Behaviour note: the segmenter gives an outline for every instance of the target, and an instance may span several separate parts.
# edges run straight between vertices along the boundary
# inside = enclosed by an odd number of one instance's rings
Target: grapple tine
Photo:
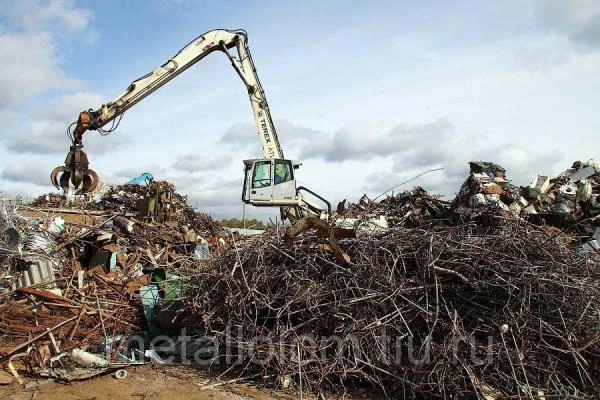
[[[62,172],[64,173],[68,173],[69,172],[67,168],[63,166],[60,166],[53,169],[50,176],[51,180],[51,182],[57,189],[61,188],[58,181],[58,174]]]
[[[71,174],[70,171],[67,170],[61,175],[60,180],[60,186],[66,194],[68,191],[69,187],[69,183]]]
[[[91,191],[95,190],[99,183],[99,178],[95,171],[91,170],[88,170],[88,174],[89,174],[91,178],[91,182],[89,187],[89,191]]]
[[[79,188],[83,180],[83,175],[82,171],[78,168],[73,168],[71,171],[71,181],[75,189]]]
[[[83,175],[83,183],[82,188],[76,193],[79,194],[83,194],[92,192],[97,186],[99,182],[99,179],[97,174],[92,170],[88,170],[86,174]]]

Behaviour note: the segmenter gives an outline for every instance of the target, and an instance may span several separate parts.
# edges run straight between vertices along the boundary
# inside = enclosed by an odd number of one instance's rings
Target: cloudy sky
[[[504,166],[516,184],[528,184],[536,174],[556,175],[576,160],[598,159],[600,115],[600,3],[596,0],[482,1],[252,1],[144,1],[0,0],[0,191],[30,196],[56,191],[48,180],[51,168],[62,164],[69,146],[66,129],[82,109],[97,108],[120,93],[132,80],[155,69],[196,36],[214,28],[247,29],[250,45],[286,157],[303,161],[297,180],[335,203],[345,198],[354,201],[364,193],[374,196],[426,170],[443,167],[444,171],[431,173],[412,183],[451,198],[468,172],[468,160],[489,160]],[[126,113],[118,130],[105,138],[90,132],[83,142],[93,168],[106,183],[123,183],[145,171],[175,183],[179,192],[189,195],[192,204],[219,217],[241,216],[242,159],[261,157],[246,90],[222,53],[214,53]],[[248,217],[273,218],[278,211],[248,209]]]

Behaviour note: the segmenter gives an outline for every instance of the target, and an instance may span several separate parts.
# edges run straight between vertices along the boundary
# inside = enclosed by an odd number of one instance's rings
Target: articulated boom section
[[[237,37],[239,38],[235,41],[238,54],[237,60],[228,53],[226,47],[224,50],[229,58],[233,66],[246,86],[248,91],[256,125],[258,135],[263,149],[264,158],[282,158],[284,157],[274,125],[264,91],[257,74],[256,69],[247,44],[247,36]]]
[[[294,170],[301,164],[285,160],[273,122],[264,91],[260,83],[247,43],[247,33],[242,30],[229,31],[220,29],[208,32],[196,38],[161,66],[131,83],[126,90],[110,102],[101,105],[98,109],[81,112],[75,127],[70,133],[72,141],[71,150],[65,161],[65,166],[55,168],[51,175],[51,181],[57,188],[62,187],[66,194],[70,187],[79,188],[77,193],[84,194],[93,190],[98,182],[97,174],[88,168],[87,156],[82,150],[84,133],[88,130],[97,130],[106,135],[116,129],[123,113],[214,51],[223,51],[246,86],[254,116],[258,135],[262,146],[264,159],[258,160],[251,160],[251,164],[246,163],[246,173],[243,198],[245,202],[258,206],[282,206],[282,215],[294,219],[301,217],[302,210],[311,214],[320,214],[322,209],[303,199],[299,192],[305,188],[296,188]],[[232,55],[229,50],[235,48],[238,55]],[[102,128],[112,122],[112,126],[106,130]]]

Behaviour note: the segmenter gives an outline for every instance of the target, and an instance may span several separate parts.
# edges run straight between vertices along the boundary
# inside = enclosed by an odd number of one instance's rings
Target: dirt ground
[[[41,385],[33,389],[27,389],[15,382],[6,386],[0,386],[0,399],[15,400],[91,400],[117,399],[140,400],[161,399],[180,400],[245,400],[249,399],[266,400],[289,400],[298,398],[297,394],[259,388],[241,383],[236,383],[205,388],[221,381],[214,379],[210,380],[205,373],[182,368],[149,366],[133,367],[127,369],[127,377],[121,380],[117,379],[111,374],[84,381],[75,382],[68,384],[38,381]],[[32,378],[25,381],[34,381]],[[223,378],[224,381],[231,378]]]

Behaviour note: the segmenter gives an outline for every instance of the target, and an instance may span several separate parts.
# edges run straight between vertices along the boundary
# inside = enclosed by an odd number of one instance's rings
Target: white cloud
[[[51,90],[76,88],[79,84],[76,80],[66,77],[59,64],[60,57],[56,44],[50,35],[46,33],[5,33],[0,35],[0,85],[0,109],[15,106],[27,98],[44,93]]]
[[[76,32],[84,30],[87,27],[92,14],[89,10],[76,7],[74,0],[21,0],[17,1],[0,1],[0,14],[4,15],[9,18],[12,23],[17,26],[28,31],[63,30],[67,32]]]
[[[349,23],[333,25],[325,18],[312,19],[309,37],[301,30],[292,31],[292,47],[281,45],[290,42],[290,25],[301,23],[286,5],[235,8],[242,14],[255,13],[279,21],[266,29],[258,22],[247,21],[253,53],[271,105],[285,155],[305,162],[297,177],[330,200],[362,194],[363,187],[385,189],[432,167],[445,166],[444,172],[429,174],[417,181],[430,190],[454,193],[467,173],[469,159],[495,161],[508,168],[510,177],[527,183],[532,174],[557,172],[577,157],[589,157],[597,142],[598,114],[596,104],[600,81],[597,72],[600,53],[595,50],[596,2],[538,2],[540,7],[518,0],[498,4],[385,3],[375,12],[366,5],[348,8],[343,18]],[[21,45],[1,53],[3,63],[27,75],[26,81],[9,72],[15,82],[1,81],[0,120],[12,125],[0,124],[2,142],[27,153],[0,152],[6,162],[43,159],[43,152],[59,152],[51,164],[61,164],[69,145],[64,131],[82,109],[97,106],[103,100],[73,78],[84,72],[88,82],[108,91],[119,90],[133,78],[155,66],[180,46],[181,40],[151,29],[141,38],[134,35],[145,24],[153,24],[156,8],[168,13],[163,3],[135,9],[138,14],[119,30],[118,43],[103,42],[81,49],[95,35],[90,24],[96,22],[103,35],[114,21],[102,19],[109,6],[102,3],[28,1],[23,3],[0,0],[0,36],[21,38]],[[230,189],[217,182],[223,175],[197,169],[206,165],[190,153],[206,154],[210,160],[222,154],[232,157],[235,164],[222,168],[233,176],[241,175],[241,159],[262,155],[243,86],[224,58],[215,54],[136,107],[114,134],[105,139],[92,132],[86,136],[85,149],[101,178],[127,166],[133,168],[116,183],[122,183],[145,171],[176,183],[178,191],[196,196],[215,212],[239,215],[241,182]],[[194,31],[189,13],[169,15],[183,30]],[[318,13],[321,5],[309,4],[293,6],[300,14]],[[137,144],[125,149],[117,142],[126,135]],[[98,16],[77,12],[83,4],[98,11]],[[98,71],[112,71],[111,80],[95,80],[93,76],[107,76]],[[218,135],[238,119],[247,123],[236,124],[219,139]],[[558,166],[556,148],[566,154]],[[106,146],[103,157],[98,156],[97,146]],[[2,187],[18,184],[0,179]],[[277,209],[260,209],[264,212],[277,213]],[[34,55],[19,50],[33,48]],[[103,53],[91,61],[83,58]],[[12,65],[12,57],[23,58]]]
[[[24,129],[8,132],[4,132],[0,137],[2,142],[8,150],[16,153],[49,154],[67,154],[71,143],[68,138],[66,132],[68,124],[60,121],[48,120],[41,120],[28,123]],[[114,133],[115,138],[111,140],[105,140],[101,135],[88,135],[84,140],[85,146],[84,151],[99,155],[104,154],[116,149],[121,149],[131,143],[131,140],[122,134]]]
[[[99,94],[83,91],[78,92],[65,94],[54,100],[47,106],[42,108],[37,114],[41,118],[68,123],[75,122],[82,110],[87,110],[90,108],[96,109],[106,101]]]
[[[445,120],[441,119],[430,123],[414,125],[401,124],[386,132],[382,132],[377,126],[351,126],[341,129],[332,136],[323,135],[319,138],[311,141],[302,148],[301,155],[302,159],[321,158],[328,161],[369,160],[378,157],[384,157],[410,151],[419,144],[436,145],[441,138],[449,136],[453,127]],[[419,158],[415,158],[415,162],[423,162]]]
[[[212,186],[208,185],[199,190],[189,192],[188,203],[191,206],[196,208],[200,211],[211,214],[215,220],[234,217],[241,218],[245,207],[246,218],[250,219],[255,218],[262,220],[275,219],[279,214],[279,207],[257,207],[246,205],[240,200],[242,188],[241,182],[236,182],[233,186],[227,185],[223,186]]]
[[[526,37],[522,41],[521,48],[517,50],[515,60],[518,65],[533,73],[546,72],[553,68],[570,62],[585,54],[593,54],[600,49],[600,3],[595,0],[574,0],[570,1],[554,0],[538,0],[533,3],[532,12],[533,20],[539,24],[542,32]]]
[[[574,50],[568,40],[564,37],[557,35],[549,35],[534,44],[529,44],[516,52],[515,58],[516,64],[533,73],[540,72],[547,72],[552,68],[563,64],[569,61],[574,54]]]
[[[537,174],[553,176],[562,168],[566,169],[572,160],[565,160],[565,155],[558,151],[546,152],[540,152],[532,150],[523,145],[511,143],[493,146],[485,146],[485,140],[468,141],[469,139],[446,135],[439,137],[435,144],[427,141],[416,143],[406,154],[400,153],[394,159],[394,163],[389,171],[381,171],[368,177],[364,189],[375,192],[382,192],[411,178],[426,170],[441,167],[445,170],[430,173],[395,190],[396,193],[416,185],[422,186],[431,193],[444,195],[451,199],[457,193],[469,170],[468,161],[491,161],[504,167],[507,171],[507,177],[517,185],[527,185]]]
[[[130,166],[124,169],[115,172],[108,177],[107,181],[113,182],[115,184],[123,184],[139,176],[144,173],[151,173],[156,180],[164,180],[160,177],[165,173],[165,169],[156,164],[147,164],[143,166],[145,167]]]
[[[21,183],[30,183],[43,186],[50,186],[50,172],[51,168],[47,165],[37,163],[31,164],[24,164],[14,164],[6,167],[0,175],[1,178],[10,181]]]
[[[66,129],[70,122],[77,118],[79,111],[100,103],[100,96],[87,92],[67,93],[83,86],[79,80],[67,76],[62,65],[64,58],[61,51],[62,35],[84,32],[88,26],[91,15],[90,11],[76,7],[74,1],[66,0],[46,1],[26,0],[21,2],[0,1],[0,16],[4,16],[5,27],[0,33],[0,94],[0,119],[3,123],[0,127],[0,140],[8,150],[18,153],[46,154],[51,153],[66,153],[70,142],[66,138]],[[43,107],[41,111],[27,112],[41,96],[47,95],[52,92],[65,93],[48,106]],[[108,145],[91,140],[90,145],[100,153],[109,151]],[[124,140],[119,140],[118,144],[125,144]],[[26,107],[22,107],[26,100]]]
[[[220,143],[224,143],[233,146],[245,146],[254,144],[258,143],[259,139],[257,138],[256,129],[254,125],[247,123],[237,123],[232,126],[223,134],[219,140]]]
[[[217,173],[218,171],[231,166],[233,162],[233,158],[227,155],[209,159],[206,155],[198,154],[189,154],[191,155],[180,156],[175,162],[172,167],[176,169],[193,173],[195,172],[208,170]]]
[[[19,1],[0,1],[0,15],[5,17],[6,27],[0,31],[0,84],[0,109],[15,106],[24,100],[49,91],[58,89],[69,90],[79,86],[79,82],[66,76],[61,67],[62,59],[57,37],[62,32],[72,33],[83,31],[88,25],[91,15],[90,11],[75,7],[74,1],[66,0],[40,1],[36,0],[23,0]]]
[[[153,176],[155,181],[166,181],[171,183],[175,186],[178,193],[185,196],[211,186],[206,176],[200,175],[182,174],[171,169],[162,167],[156,164],[146,164],[138,159],[131,159],[134,163],[142,166],[133,165],[127,168],[108,174],[101,173],[100,171],[96,171],[99,175],[101,180],[113,185],[122,185],[139,176],[143,173],[149,173]],[[223,185],[219,188],[223,189]]]
[[[25,130],[20,130],[15,132],[5,133],[2,138],[2,141],[8,150],[19,153],[24,153],[28,152],[37,154],[66,152],[68,149],[69,142],[66,138],[66,129],[63,123],[47,120],[33,121]]]
[[[293,123],[287,120],[276,120],[274,124],[285,156],[290,153],[290,149],[295,150],[299,148],[308,147],[327,140],[326,133]],[[261,142],[257,134],[257,130],[255,124],[245,123],[236,123],[226,130],[226,131],[220,138],[218,142],[227,145],[233,149],[245,151],[248,154],[262,155]]]
[[[596,0],[572,0],[568,1],[560,0],[540,0],[536,6],[535,14],[545,29],[551,32],[565,35],[574,45],[583,50],[596,50],[600,49],[600,3]]]
[[[19,119],[19,115],[17,112],[9,110],[0,110],[0,126],[7,128],[10,128],[16,125]]]

